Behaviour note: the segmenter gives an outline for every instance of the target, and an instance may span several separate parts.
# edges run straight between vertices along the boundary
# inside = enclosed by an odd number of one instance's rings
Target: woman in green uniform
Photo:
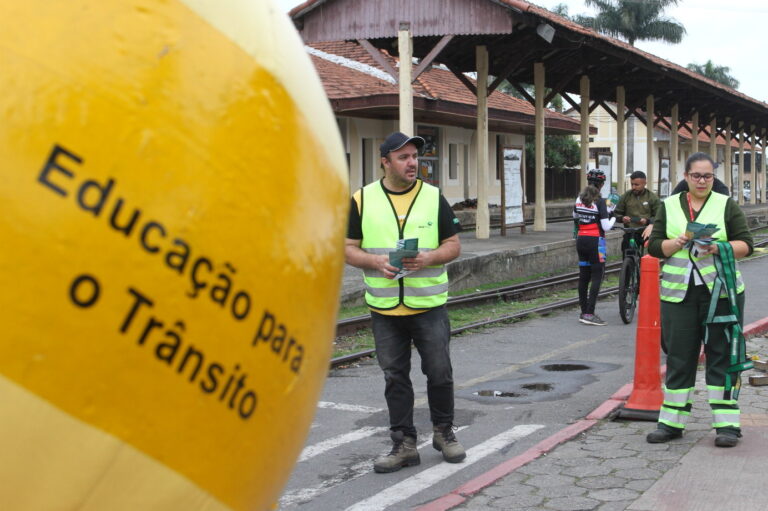
[[[648,248],[650,255],[665,259],[662,269],[661,296],[662,344],[667,355],[667,370],[664,391],[664,398],[657,429],[646,436],[649,443],[662,443],[682,436],[692,406],[697,366],[703,340],[706,358],[706,382],[716,435],[715,444],[720,447],[734,447],[741,436],[738,403],[739,373],[737,367],[745,361],[743,351],[739,351],[741,359],[735,361],[731,354],[731,342],[740,342],[740,336],[733,335],[735,322],[741,325],[743,320],[744,284],[735,262],[725,265],[736,273],[730,280],[735,292],[733,305],[725,292],[719,293],[718,275],[726,273],[721,262],[743,257],[752,253],[753,241],[743,213],[736,202],[729,197],[712,191],[715,164],[707,153],[696,152],[689,157],[685,166],[685,177],[690,191],[676,194],[664,200],[655,221]],[[710,244],[690,243],[689,222],[716,225],[719,229],[712,235],[716,240]],[[707,324],[714,316],[729,316],[734,320],[730,323]],[[714,289],[719,295],[715,309],[710,313],[711,296]],[[734,305],[739,307],[734,316]]]

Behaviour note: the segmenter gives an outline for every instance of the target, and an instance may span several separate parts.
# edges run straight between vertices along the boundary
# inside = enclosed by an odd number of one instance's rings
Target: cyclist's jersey
[[[584,205],[579,197],[577,197],[574,205],[573,218],[577,225],[578,229],[577,236],[584,236],[605,237],[604,224],[601,220],[607,220],[609,215],[604,198],[598,198],[597,201],[589,206]]]

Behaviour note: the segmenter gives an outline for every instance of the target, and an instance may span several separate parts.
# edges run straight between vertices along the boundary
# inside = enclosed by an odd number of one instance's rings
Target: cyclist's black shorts
[[[606,243],[605,238],[594,236],[578,236],[576,240],[576,247],[580,266],[595,264],[605,263],[606,257]]]

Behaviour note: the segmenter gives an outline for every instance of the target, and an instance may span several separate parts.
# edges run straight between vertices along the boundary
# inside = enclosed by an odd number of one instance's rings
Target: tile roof
[[[339,41],[316,43],[306,46],[324,86],[327,96],[332,100],[356,99],[384,95],[399,95],[398,85],[387,79],[386,71],[379,65],[363,47],[353,42]],[[433,66],[420,75],[413,84],[414,98],[421,98],[438,103],[446,103],[475,107],[477,98],[452,72],[439,66]],[[503,113],[517,114],[517,122],[532,126],[535,121],[535,107],[528,102],[498,91],[494,91],[488,96],[489,118],[501,118]],[[573,133],[578,133],[580,129],[578,121],[566,115],[550,110],[545,110],[545,125]],[[382,56],[396,69],[399,64],[398,59],[381,50]],[[474,84],[474,79],[467,77]]]

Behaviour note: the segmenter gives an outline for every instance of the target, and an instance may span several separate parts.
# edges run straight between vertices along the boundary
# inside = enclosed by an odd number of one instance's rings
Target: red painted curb
[[[420,507],[416,508],[416,511],[445,511],[463,503],[466,498],[489,486],[508,474],[534,460],[553,449],[560,444],[566,442],[594,425],[597,421],[584,419],[568,426],[527,450],[523,453],[500,464],[488,471],[473,479],[446,495]]]
[[[759,335],[768,331],[768,317],[762,319],[749,324],[744,327],[743,332],[745,336],[754,336]]]
[[[452,492],[429,503],[415,509],[415,511],[446,511],[465,502],[467,499]]]

